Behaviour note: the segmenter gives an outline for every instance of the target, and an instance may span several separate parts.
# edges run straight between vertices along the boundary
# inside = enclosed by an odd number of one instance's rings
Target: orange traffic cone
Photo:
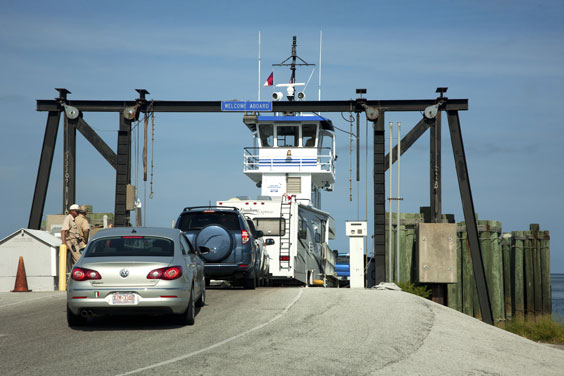
[[[21,255],[19,258],[18,268],[16,276],[14,290],[11,290],[11,292],[32,292],[28,288],[26,275],[23,258]]]

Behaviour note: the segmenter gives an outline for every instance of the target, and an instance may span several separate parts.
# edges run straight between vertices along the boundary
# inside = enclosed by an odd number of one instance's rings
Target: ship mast
[[[297,48],[296,36],[293,36],[293,40],[291,52],[291,56],[286,59],[278,64],[273,64],[273,66],[289,66],[291,71],[290,84],[296,84],[296,66],[315,66],[315,64],[310,64],[298,56],[297,57],[296,46]],[[289,94],[288,98],[290,101],[294,101],[294,96]],[[290,59],[292,61],[289,63]]]

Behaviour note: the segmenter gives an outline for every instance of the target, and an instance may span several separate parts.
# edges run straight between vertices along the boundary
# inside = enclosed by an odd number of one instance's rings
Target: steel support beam
[[[308,101],[272,102],[273,112],[350,112],[364,112],[362,105],[354,99],[346,101]],[[149,110],[155,112],[221,112],[221,101],[147,101],[138,108],[141,113]],[[362,102],[368,106],[377,108],[381,111],[388,112],[423,111],[429,106],[436,104],[436,100],[367,100]],[[140,103],[136,101],[111,101],[89,100],[67,100],[67,104],[77,108],[83,112],[122,112],[125,107],[132,107]],[[59,111],[63,108],[57,100],[37,100],[37,111]],[[468,110],[468,99],[449,99],[444,108],[446,110]]]
[[[459,121],[458,111],[447,111],[448,120],[453,153],[457,174],[466,227],[468,235],[469,246],[471,255],[479,302],[483,321],[493,325],[493,317],[487,284],[478,234],[477,224],[470,185],[468,171]]]
[[[38,171],[30,215],[28,224],[28,228],[33,229],[40,229],[49,181],[56,141],[60,119],[60,111],[49,111],[48,115]]]
[[[385,194],[385,113],[380,111],[378,118],[373,124],[374,138],[374,166],[373,170],[374,198],[374,237],[375,285],[386,281],[386,261],[385,238],[385,215],[386,211],[385,204],[386,199]]]
[[[435,117],[435,121],[430,131],[430,199],[431,221],[433,223],[440,223],[441,221],[442,200],[441,193],[441,114],[440,110]]]
[[[411,129],[409,133],[404,136],[401,141],[401,155],[403,155],[424,133],[428,128],[432,126],[433,120],[423,118]],[[397,145],[392,150],[392,163],[395,163],[397,159]],[[385,157],[384,168],[386,172],[389,167],[389,152]]]
[[[120,124],[118,133],[116,178],[115,201],[115,226],[118,227],[130,226],[130,215],[126,208],[126,197],[127,185],[130,184],[131,178],[131,125],[132,121],[125,118],[123,112],[119,113]]]
[[[89,125],[80,115],[75,121],[76,127],[80,132],[113,168],[117,170],[117,155],[104,141]]]
[[[69,120],[65,114],[64,121],[64,142],[63,165],[63,190],[62,213],[64,213],[68,210],[69,206],[76,202],[76,129],[75,122]]]

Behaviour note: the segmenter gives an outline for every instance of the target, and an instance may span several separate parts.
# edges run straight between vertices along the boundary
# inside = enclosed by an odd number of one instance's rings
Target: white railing
[[[282,153],[278,156],[267,156],[259,154],[260,148],[254,147],[244,148],[244,172],[251,172],[291,170],[295,171],[312,172],[326,172],[335,175],[334,157],[331,148],[314,149],[318,152],[314,155],[306,156],[287,156]],[[285,153],[286,148],[280,151]]]

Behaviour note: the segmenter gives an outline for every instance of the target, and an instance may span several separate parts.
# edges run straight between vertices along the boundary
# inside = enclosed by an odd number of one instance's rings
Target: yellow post
[[[66,280],[67,258],[67,247],[65,244],[61,244],[59,248],[59,291],[65,291],[66,289]]]

